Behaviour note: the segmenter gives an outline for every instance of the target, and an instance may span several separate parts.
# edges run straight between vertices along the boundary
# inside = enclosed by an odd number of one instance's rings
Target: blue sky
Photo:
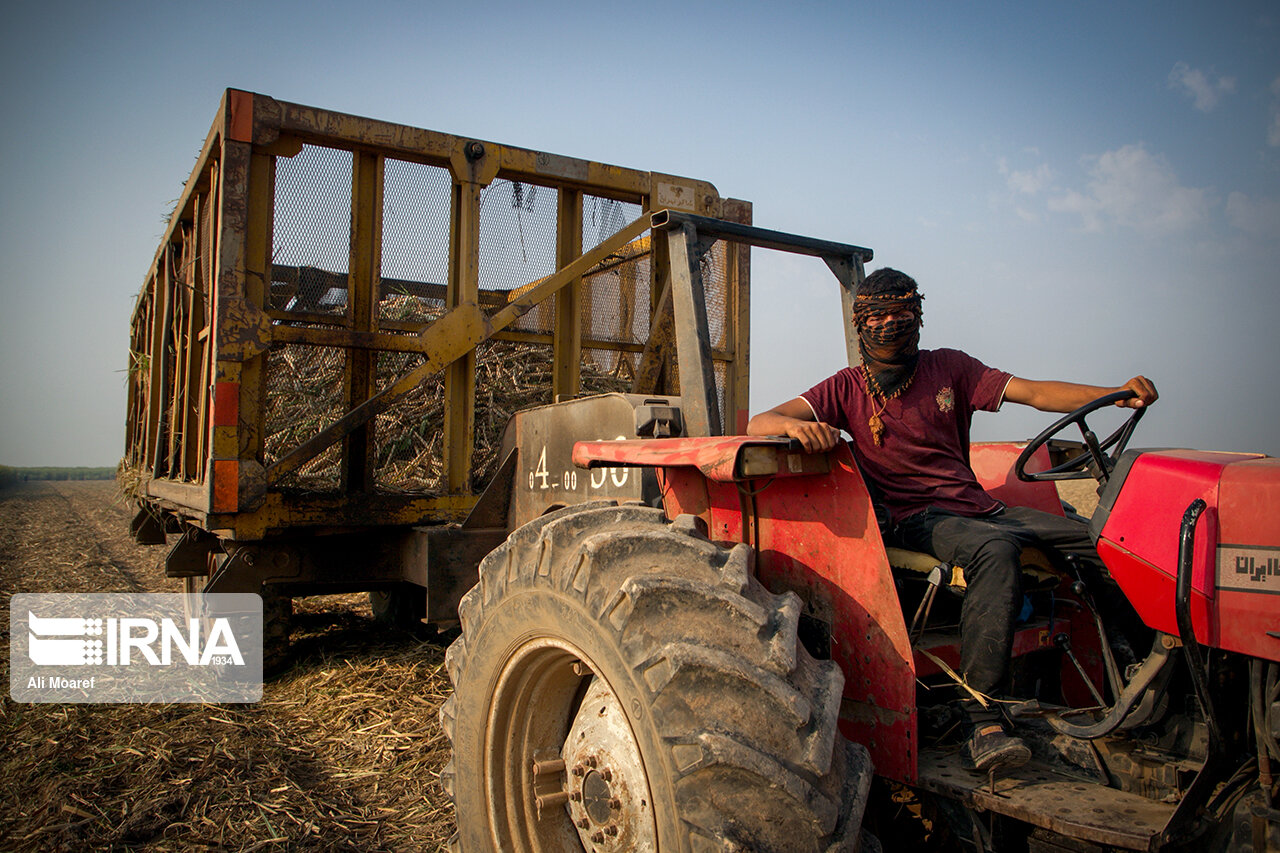
[[[1280,453],[1280,337],[1280,7],[1273,3],[895,3],[891,10],[860,3],[437,4],[429,3],[51,3],[14,7],[0,36],[4,121],[0,133],[0,463],[11,465],[112,465],[122,453],[128,317],[173,201],[178,197],[226,86],[286,100],[620,165],[707,179],[724,195],[752,200],[758,225],[872,247],[876,261],[916,276],[926,297],[924,347],[955,346],[1016,375],[1117,385],[1139,371],[1155,379],[1163,397],[1138,430],[1137,444]],[[772,407],[842,366],[843,348],[834,281],[819,261],[756,252],[753,258],[752,409]],[[1044,414],[1011,406],[974,423],[978,438],[1027,438],[1050,421]]]

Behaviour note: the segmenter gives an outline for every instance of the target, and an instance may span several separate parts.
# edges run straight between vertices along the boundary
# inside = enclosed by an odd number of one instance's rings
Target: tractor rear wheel
[[[836,728],[844,677],[833,662],[813,660],[797,640],[799,601],[793,594],[772,595],[752,577],[753,551],[743,544],[726,550],[708,541],[689,515],[668,524],[659,509],[595,504],[556,511],[518,529],[481,563],[479,584],[460,603],[461,637],[449,647],[446,663],[455,689],[440,714],[454,754],[441,779],[454,801],[458,830],[452,848],[463,851],[657,850],[856,851],[861,843],[861,819],[872,772],[865,748],[845,741]]]

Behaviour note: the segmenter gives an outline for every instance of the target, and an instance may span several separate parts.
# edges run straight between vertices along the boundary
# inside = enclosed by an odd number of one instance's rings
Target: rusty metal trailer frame
[[[750,203],[724,198],[708,182],[624,168],[303,106],[228,89],[137,299],[131,330],[126,447],[121,478],[142,506],[133,528],[140,541],[163,542],[164,536],[190,525],[229,541],[464,520],[480,492],[473,457],[477,347],[494,340],[550,346],[554,368],[546,403],[580,393],[583,350],[624,352],[635,363],[633,393],[674,394],[681,389],[675,354],[670,265],[663,230],[650,231],[649,212],[660,209],[751,223]],[[350,158],[350,231],[345,274],[277,262],[273,256],[278,162],[307,148],[341,151]],[[415,282],[381,277],[386,176],[391,161],[444,170],[449,184],[446,282]],[[482,288],[482,192],[498,179],[556,191],[553,272],[517,287]],[[340,416],[278,454],[265,453],[268,356],[284,347],[324,347],[343,352]],[[388,492],[375,487],[371,451],[377,417],[395,417],[397,405],[434,374],[443,375],[442,488],[433,494]],[[726,243],[719,249],[725,282],[723,327],[710,359],[718,375],[695,377],[699,398],[713,401],[711,419],[692,430],[717,430],[720,417],[742,430],[748,410],[749,250]],[[653,265],[647,305],[621,307],[648,315],[645,340],[595,340],[584,300],[584,280],[642,255]],[[641,214],[594,246],[584,240],[584,198],[622,202]],[[340,311],[273,303],[274,288],[297,287],[308,276],[345,290]],[[428,321],[399,321],[379,315],[378,305],[389,289],[439,299],[444,312]],[[336,446],[340,473],[334,490],[319,492],[288,488],[291,475]],[[378,356],[387,353],[413,355],[421,363],[390,378],[378,374]],[[536,308],[550,319],[550,330],[521,328],[520,319]]]

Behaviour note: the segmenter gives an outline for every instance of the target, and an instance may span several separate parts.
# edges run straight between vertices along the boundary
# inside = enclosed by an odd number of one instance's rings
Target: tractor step
[[[946,798],[957,800],[972,808],[989,810],[1063,835],[1123,849],[1149,850],[1173,814],[1176,805],[1153,801],[1137,795],[1101,786],[1094,781],[1068,775],[1036,760],[992,778],[968,767],[959,750],[926,747],[919,755],[918,787]]]

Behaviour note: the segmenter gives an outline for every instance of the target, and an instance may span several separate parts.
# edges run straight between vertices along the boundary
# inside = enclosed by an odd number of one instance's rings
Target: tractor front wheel
[[[590,505],[557,511],[523,526],[481,563],[479,584],[465,596],[459,610],[463,635],[448,650],[447,664],[455,691],[440,712],[454,755],[441,778],[453,798],[458,826],[454,850],[838,851],[859,849],[861,819],[871,775],[866,749],[843,740],[836,729],[843,677],[834,663],[812,659],[797,640],[799,601],[793,594],[772,595],[752,577],[753,552],[743,544],[726,550],[708,541],[690,516],[668,524],[660,510],[634,505]]]

